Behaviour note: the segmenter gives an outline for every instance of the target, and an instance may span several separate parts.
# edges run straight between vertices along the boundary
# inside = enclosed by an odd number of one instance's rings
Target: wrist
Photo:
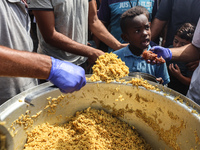
[[[28,61],[31,63],[30,66],[33,65],[34,67],[34,72],[32,71],[33,78],[43,79],[47,79],[49,77],[52,66],[52,62],[51,57],[47,56],[48,55],[44,55],[38,54],[37,53],[33,56],[36,56],[31,60],[33,61]]]
[[[48,81],[51,80],[51,79],[53,75],[55,62],[56,61],[55,58],[51,57],[50,56],[51,62],[51,69],[50,67],[49,75],[47,79]]]
[[[120,41],[115,41],[117,42],[113,43],[113,46],[111,47],[113,50],[117,50],[122,48],[123,47],[122,43],[118,42]]]
[[[168,61],[170,61],[172,58],[172,53],[170,49],[168,49],[169,55]]]

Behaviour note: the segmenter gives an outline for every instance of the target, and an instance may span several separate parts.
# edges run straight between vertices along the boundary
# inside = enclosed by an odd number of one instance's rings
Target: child
[[[167,63],[168,65],[169,72],[170,76],[170,83],[167,85],[171,88],[179,92],[184,95],[186,95],[189,88],[190,82],[191,82],[191,78],[193,71],[188,70],[187,65],[186,63],[180,62],[171,61]],[[191,43],[195,29],[195,26],[189,23],[185,23],[178,29],[174,37],[173,43],[173,47],[180,47],[185,45]],[[197,62],[193,62],[193,64],[197,64],[196,67],[198,66],[199,62],[198,60]]]
[[[122,14],[121,18],[120,27],[121,25],[122,34],[121,36],[123,40],[131,44],[128,45],[128,46],[114,52],[121,60],[125,62],[125,64],[129,67],[129,71],[132,72],[141,72],[150,74],[155,76],[158,78],[162,77],[163,83],[164,85],[168,84],[170,81],[167,68],[165,63],[161,65],[153,65],[149,64],[144,60],[143,60],[141,56],[143,52],[143,51],[147,50],[151,47],[150,44],[151,38],[150,23],[148,22],[148,18],[149,14],[146,12],[148,12],[145,7],[139,6],[135,6]]]

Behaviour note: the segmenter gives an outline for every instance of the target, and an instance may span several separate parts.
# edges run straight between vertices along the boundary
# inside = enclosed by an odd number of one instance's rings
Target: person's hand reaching
[[[80,67],[69,62],[59,60],[52,57],[51,58],[52,62],[52,65],[51,69],[50,74],[47,80],[51,82],[59,88],[61,92],[66,93],[71,93],[75,91],[80,90],[86,83],[85,73],[84,69]]]
[[[170,61],[172,57],[172,53],[171,53],[170,49],[159,46],[155,46],[151,48],[150,51],[151,51],[156,54],[157,54],[157,56],[158,58],[162,56],[164,60],[165,58],[166,61]]]
[[[193,71],[197,68],[199,64],[199,60],[191,62],[190,62],[186,64],[186,65],[188,69],[188,70]]]

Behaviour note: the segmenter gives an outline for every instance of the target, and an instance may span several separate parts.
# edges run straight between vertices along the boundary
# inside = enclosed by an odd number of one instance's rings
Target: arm
[[[1,63],[0,72],[0,76],[4,76],[23,77],[27,77],[43,79],[47,79],[50,73],[51,67],[51,59],[49,56],[41,55],[36,53],[32,53],[28,52],[15,50],[2,46],[0,46],[0,65]]]
[[[181,47],[168,49],[169,48],[165,48],[158,46],[152,47],[150,50],[158,55],[158,57],[162,56],[166,61],[171,60],[171,59],[177,61],[189,62],[196,61],[200,59],[200,37],[199,39],[200,31],[200,20],[199,20],[196,28],[195,31],[193,38],[192,43],[189,44]],[[153,59],[149,60],[147,60],[148,63],[152,63],[153,61]]]
[[[170,19],[172,15],[174,4],[175,3],[174,0],[161,0],[161,3],[160,1],[159,7],[156,13],[155,18],[152,22],[151,30],[152,32],[152,41],[154,41],[163,31],[163,34],[165,34],[165,29],[164,31],[166,24],[167,26],[167,23]],[[164,36],[165,39],[165,36],[166,35],[161,35]]]
[[[103,42],[110,47],[115,50],[119,49],[123,47],[127,46],[127,44],[121,44],[118,40],[114,38],[106,28],[103,23],[99,20],[97,15],[96,0],[91,0],[89,3],[89,16],[88,20],[89,24],[89,27],[92,33]]]
[[[189,62],[199,60],[200,52],[200,48],[195,47],[193,44],[188,44],[188,45],[181,47],[176,48],[172,48],[170,49],[172,53],[172,60],[185,62]]]
[[[189,44],[181,47],[175,48],[170,48],[170,49],[159,46],[155,46],[150,49],[152,52],[157,54],[157,57],[161,57],[161,56],[167,61],[172,60],[184,62],[189,62],[196,61],[200,59],[200,48],[199,48],[195,46],[191,43]],[[154,56],[153,58],[150,58],[146,59],[148,63],[156,64]]]
[[[156,39],[161,33],[165,27],[167,23],[167,21],[162,21],[156,18],[155,18],[152,23],[151,26],[151,39],[152,41],[156,40]]]
[[[50,44],[50,45],[58,48],[67,52],[83,56],[88,57],[94,63],[99,56],[104,54],[105,53],[101,51],[85,45],[72,40],[68,37],[56,31],[55,26],[54,12],[52,11],[39,11],[33,10],[33,13],[36,18],[37,23],[41,33],[46,43]]]
[[[79,90],[80,88],[86,84],[85,73],[84,69],[71,63],[59,60],[48,56],[35,53],[28,52],[15,50],[2,46],[0,46],[0,61],[1,65],[0,70],[0,76],[24,77],[28,77],[42,79],[46,79],[51,82],[58,87],[61,91],[62,92],[67,93]]]

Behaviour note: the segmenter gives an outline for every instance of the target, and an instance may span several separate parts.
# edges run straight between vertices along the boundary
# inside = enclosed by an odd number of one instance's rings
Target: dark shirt
[[[166,39],[165,47],[168,47],[173,44],[173,42],[174,36],[177,30],[183,23],[188,23],[186,22],[192,23],[196,25],[200,16],[199,5],[200,7],[200,0],[162,0],[159,6],[158,12],[157,13],[155,17],[160,20],[163,21],[169,21],[168,23],[168,27]]]

